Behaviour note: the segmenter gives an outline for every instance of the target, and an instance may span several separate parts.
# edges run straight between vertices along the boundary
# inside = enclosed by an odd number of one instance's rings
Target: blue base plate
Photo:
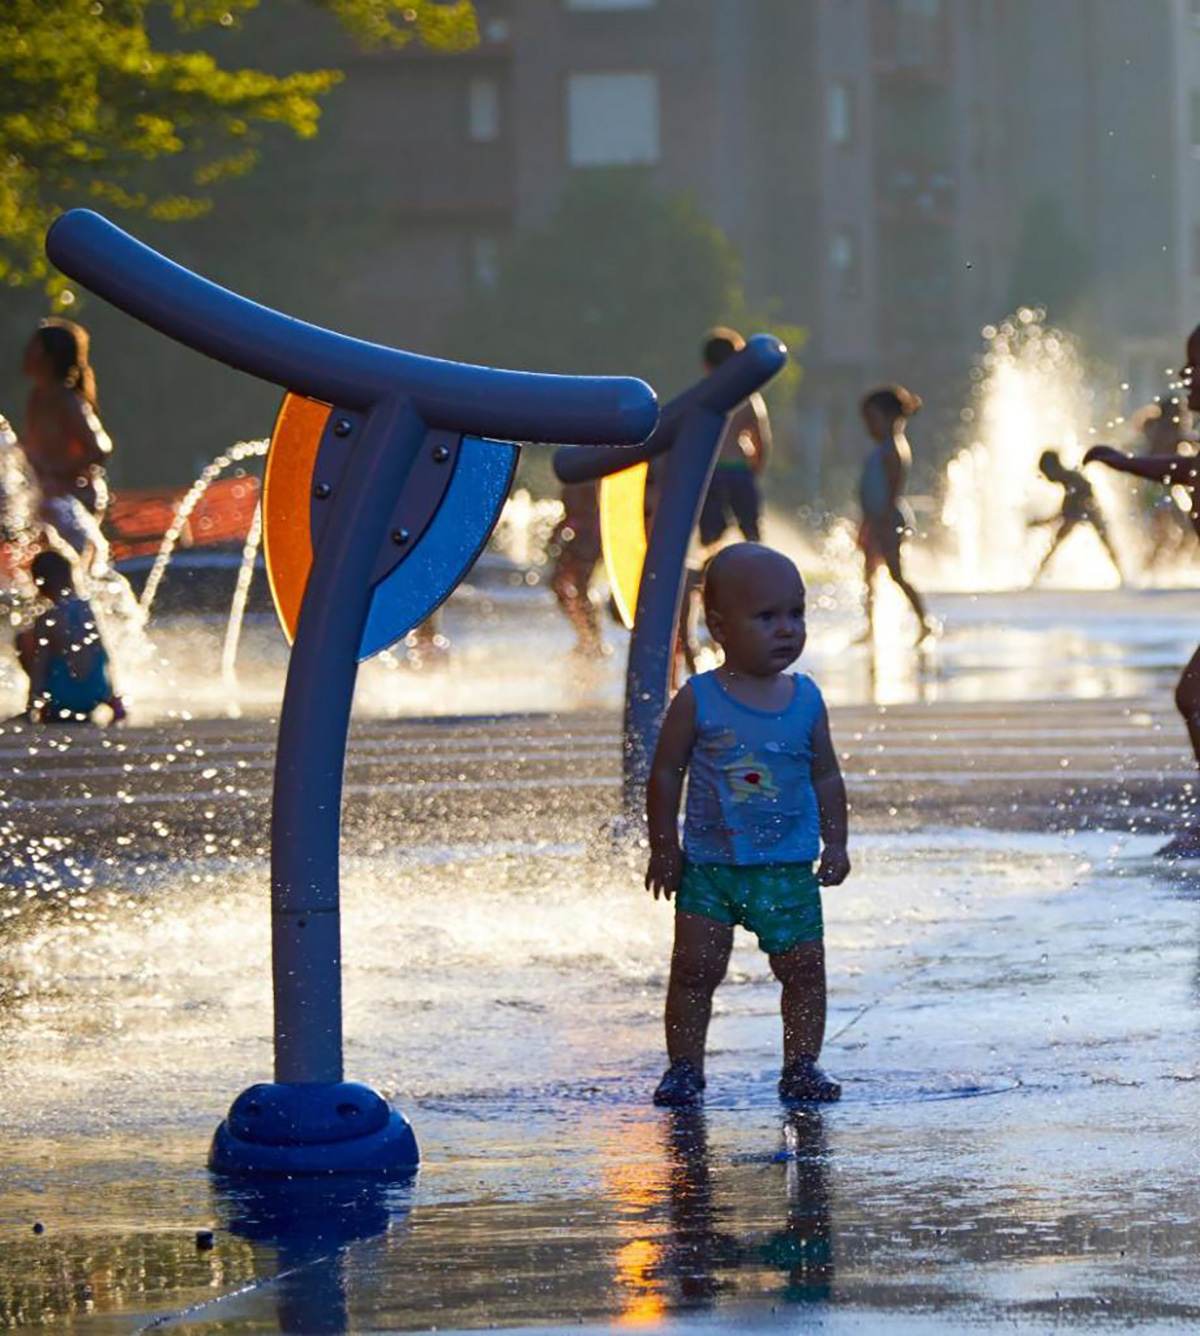
[[[412,1125],[374,1090],[353,1082],[299,1084],[261,1083],[240,1094],[214,1135],[208,1165],[214,1172],[231,1175],[367,1174],[402,1176],[414,1172],[419,1164],[419,1153]]]

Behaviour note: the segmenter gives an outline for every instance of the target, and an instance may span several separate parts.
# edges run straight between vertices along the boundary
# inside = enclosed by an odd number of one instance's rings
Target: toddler
[[[17,634],[17,647],[20,664],[30,678],[26,717],[43,722],[66,722],[90,719],[99,705],[109,705],[115,722],[125,718],[125,706],[113,687],[109,657],[90,604],[76,590],[72,562],[58,550],[49,549],[36,554],[30,566],[31,575],[40,594],[49,601],[49,606],[30,626]]]
[[[820,886],[838,885],[848,876],[846,796],[821,693],[811,678],[786,671],[802,652],[806,640],[804,583],[792,561],[760,544],[742,543],[725,548],[710,562],[704,579],[706,623],[725,656],[720,668],[691,678],[671,702],[655,752],[647,798],[651,854],[645,884],[655,897],[675,898],[675,937],[665,1015],[669,1067],[654,1095],[656,1105],[696,1105],[705,1086],[704,1053],[713,995],[727,968],[736,923],[754,932],[782,986],[784,1058],[778,1093],[785,1102],[832,1101],[840,1097],[840,1086],[817,1067],[825,1027],[826,995]],[[678,836],[678,814],[685,773],[688,783],[683,849]]]

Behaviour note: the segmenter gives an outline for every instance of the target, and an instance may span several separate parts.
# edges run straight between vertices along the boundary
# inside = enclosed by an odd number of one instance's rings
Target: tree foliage
[[[660,195],[637,169],[605,169],[579,175],[568,185],[557,213],[545,228],[520,235],[502,262],[494,287],[479,286],[451,325],[447,342],[457,358],[518,368],[577,374],[637,374],[651,382],[664,398],[692,383],[699,373],[699,347],[707,330],[717,324],[731,325],[747,333],[773,330],[796,352],[804,340],[803,330],[782,326],[748,306],[743,289],[741,258],[722,232],[689,195]],[[776,384],[776,393],[794,390],[800,370],[795,362]]]
[[[335,68],[279,74],[251,68],[226,68],[204,47],[196,32],[211,25],[237,26],[260,0],[0,0],[0,283],[15,286],[42,281],[55,288],[42,248],[46,226],[65,208],[80,204],[141,213],[160,220],[192,218],[208,210],[213,184],[254,168],[265,127],[280,126],[303,138],[316,134],[321,99],[342,77]],[[478,40],[473,7],[469,0],[312,0],[364,44],[402,46],[413,40],[444,48],[466,47]]]

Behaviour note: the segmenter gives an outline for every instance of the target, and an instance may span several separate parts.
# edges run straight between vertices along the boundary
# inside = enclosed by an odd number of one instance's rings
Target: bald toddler
[[[838,885],[848,876],[846,796],[821,692],[810,676],[788,672],[806,644],[805,587],[796,566],[782,554],[755,542],[728,546],[711,561],[705,573],[704,598],[707,624],[725,659],[718,669],[692,677],[674,698],[664,721],[652,766],[647,801],[651,855],[645,883],[655,896],[675,899],[675,936],[666,1006],[666,1040],[670,1064],[655,1093],[655,1104],[677,1107],[698,1104],[703,1095],[705,1046],[714,990],[726,974],[736,924],[754,932],[782,986],[783,1064],[778,1093],[785,1102],[833,1101],[841,1088],[817,1066],[825,1030],[826,990],[820,886]],[[686,774],[687,798],[682,849],[677,820]]]

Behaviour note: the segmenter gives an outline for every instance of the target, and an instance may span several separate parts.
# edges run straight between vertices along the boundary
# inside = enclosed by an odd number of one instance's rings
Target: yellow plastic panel
[[[647,549],[645,514],[645,496],[649,464],[641,463],[601,479],[599,499],[602,547],[608,579],[615,604],[626,627],[632,629],[635,620],[638,592]]]
[[[285,396],[276,420],[266,464],[263,491],[264,552],[270,586],[279,620],[289,643],[293,641],[312,564],[311,511],[312,481],[318,450],[332,407],[290,392]]]

